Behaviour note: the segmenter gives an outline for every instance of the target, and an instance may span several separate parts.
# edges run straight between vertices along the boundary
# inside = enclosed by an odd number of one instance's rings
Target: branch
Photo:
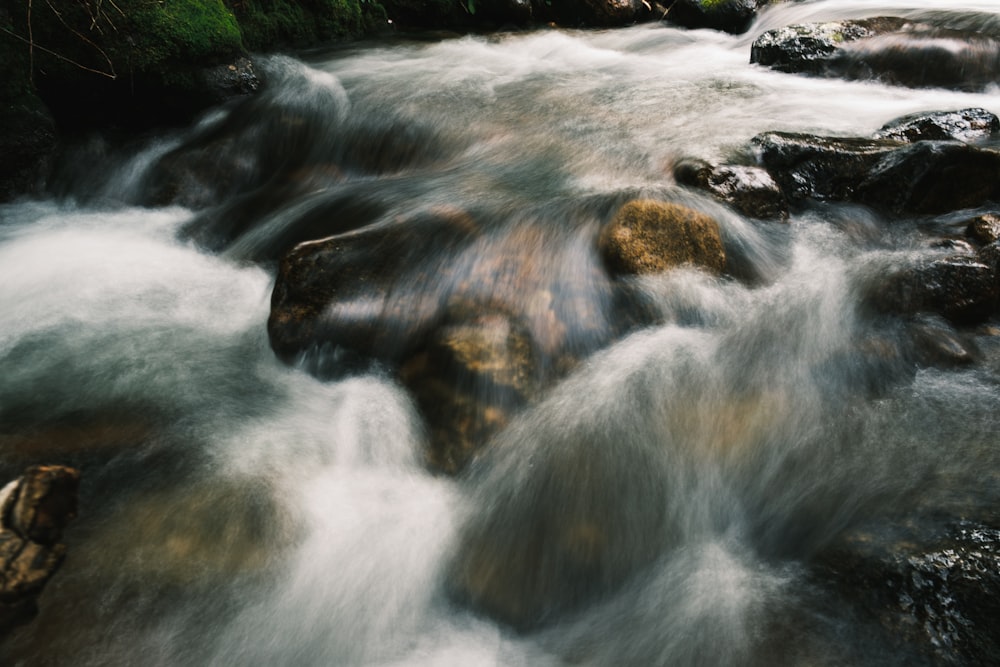
[[[105,60],[109,67],[110,74],[103,73],[113,79],[117,78],[114,66],[112,61],[105,51],[84,35],[76,30],[67,23],[60,12],[52,5],[51,0],[46,0],[46,3],[63,25],[80,39],[94,48]],[[65,57],[59,56],[62,59],[88,71],[97,72],[96,70],[86,67]]]
[[[0,32],[3,32],[29,45],[34,49],[47,53],[59,59],[69,63],[83,70],[107,77],[113,80],[118,78],[112,67],[111,73],[91,68],[49,49],[33,43],[27,39],[1,26],[0,27]]]

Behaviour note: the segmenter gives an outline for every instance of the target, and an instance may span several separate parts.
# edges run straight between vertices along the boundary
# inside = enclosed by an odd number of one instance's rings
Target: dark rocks
[[[226,63],[206,68],[200,72],[200,76],[205,86],[207,95],[217,104],[225,102],[233,98],[254,94],[261,85],[253,64],[247,57],[239,56],[230,63]]]
[[[534,19],[569,26],[577,26],[581,25],[607,27],[622,26],[653,18],[652,6],[640,0],[533,0],[532,5]]]
[[[916,647],[935,664],[992,665],[1000,651],[1000,628],[995,621],[1000,615],[1000,531],[990,526],[964,521],[947,528],[936,535],[928,536],[905,529],[895,531],[881,527],[875,532],[858,531],[849,535],[819,563],[821,569],[867,615],[880,624],[888,636],[901,645]]]
[[[717,222],[708,216],[682,205],[652,200],[633,200],[624,205],[602,231],[598,246],[611,271],[624,274],[644,274],[657,273],[681,266],[694,266],[720,275],[725,268],[726,258]]]
[[[799,73],[824,74],[837,53],[848,43],[882,34],[899,31],[909,24],[907,20],[891,17],[880,17],[866,20],[794,25],[765,32],[753,42],[750,62],[767,66],[780,71]]]
[[[3,104],[0,99],[0,154],[3,158],[0,162],[0,203],[18,195],[34,193],[38,190],[56,147],[57,139],[55,124],[51,115],[40,101],[30,96],[15,104]]]
[[[1000,293],[996,272],[992,266],[965,256],[959,256],[922,263],[896,273],[878,287],[874,300],[880,310],[899,313],[931,312],[939,314],[956,324],[967,325],[982,322],[995,311]]]
[[[76,515],[79,474],[76,470],[59,466],[32,466],[24,475],[0,490],[0,636],[13,627],[28,621],[36,612],[36,601],[46,584],[62,563],[67,548],[59,541],[68,522]]]
[[[939,213],[977,206],[1000,194],[1000,152],[955,141],[919,141],[910,145],[884,139],[843,138],[772,132],[756,136],[752,142],[762,164],[781,186],[786,196],[794,200],[808,198],[864,203],[890,213]]]
[[[981,90],[997,81],[1000,76],[1000,42],[986,35],[974,32],[943,29],[894,17],[878,17],[862,20],[796,25],[766,32],[757,39],[752,48],[751,61],[782,71],[854,79],[878,79],[886,83],[911,87],[941,87],[965,90]]]
[[[766,3],[759,0],[675,0],[667,13],[667,21],[690,29],[709,28],[735,34],[742,34],[748,30],[756,17],[757,8]]]
[[[1000,131],[1000,119],[994,114],[982,108],[971,108],[955,111],[927,112],[908,115],[891,121],[878,130],[873,137],[877,139],[888,139],[907,142],[926,140],[953,140],[969,142],[990,138],[994,134]]]
[[[683,160],[674,167],[674,175],[678,183],[695,187],[706,191],[748,217],[765,220],[788,220],[788,206],[781,189],[767,171],[756,167],[732,165],[715,166],[700,160]]]
[[[427,456],[429,465],[434,469],[453,474],[462,470],[474,454],[494,434],[506,425],[513,413],[524,407],[538,391],[540,380],[539,364],[530,335],[513,317],[500,313],[478,313],[472,308],[466,308],[467,313],[453,313],[449,322],[440,327],[431,335],[425,348],[404,363],[399,371],[402,382],[410,389],[430,428],[430,445]]]

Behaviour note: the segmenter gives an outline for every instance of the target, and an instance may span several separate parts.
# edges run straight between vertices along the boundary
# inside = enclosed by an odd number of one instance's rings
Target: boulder
[[[911,314],[921,312],[936,313],[957,324],[966,325],[982,322],[995,311],[1000,291],[996,271],[990,265],[965,256],[957,256],[922,263],[895,273],[877,288],[873,301],[877,308],[883,311]]]
[[[983,214],[971,219],[966,228],[966,235],[976,242],[982,245],[988,245],[1000,240],[1000,215],[994,214]]]
[[[982,90],[1000,80],[1000,42],[990,36],[972,31],[944,29],[895,17],[878,17],[869,19],[795,25],[765,32],[753,44],[750,61],[782,71],[852,79],[877,79],[886,83],[911,87],[940,87],[975,91]]]
[[[758,0],[676,0],[670,7],[666,17],[669,22],[684,27],[693,29],[706,28],[724,31],[733,34],[742,34],[748,30],[756,17],[757,9],[767,1]]]
[[[400,374],[403,384],[409,388],[429,426],[430,434],[427,461],[432,468],[451,474],[461,471],[487,440],[508,423],[511,416],[526,405],[537,393],[540,382],[540,369],[533,342],[525,328],[509,315],[502,313],[476,313],[472,308],[463,308],[466,312],[452,312],[444,324],[431,334],[425,347],[401,365]]]
[[[934,664],[984,665],[993,663],[1000,652],[1000,628],[995,621],[1000,615],[1000,531],[993,526],[962,520],[943,529],[917,530],[903,526],[878,526],[870,530],[856,530],[847,535],[815,564],[820,577],[853,601],[860,613],[882,627],[888,638],[909,650],[915,648]]]
[[[831,63],[846,44],[883,34],[897,32],[910,25],[909,21],[894,17],[878,17],[873,19],[793,25],[765,32],[758,37],[752,45],[750,62],[766,66],[780,71],[794,73],[826,74]]]
[[[658,273],[682,266],[693,266],[719,275],[725,270],[726,258],[717,221],[708,216],[682,205],[654,200],[634,200],[625,204],[602,230],[598,241],[600,252],[611,271],[621,274],[645,274]]]
[[[955,141],[920,141],[908,145],[888,139],[840,138],[777,132],[771,132],[754,137],[751,143],[761,163],[779,184],[786,195],[793,200],[808,198],[863,203],[892,214],[939,213],[977,206],[1000,195],[1000,152]]]
[[[729,205],[742,214],[752,218],[767,220],[788,220],[788,206],[784,195],[778,185],[766,170],[758,167],[730,165],[715,166],[700,160],[689,159],[679,162],[674,169],[674,175],[678,183],[698,188],[711,194],[717,199]]]
[[[1000,130],[1000,118],[984,109],[978,107],[954,111],[927,112],[912,114],[895,119],[881,127],[873,136],[877,139],[888,139],[907,142],[926,140],[954,140],[968,142],[987,139]]]
[[[66,551],[65,545],[60,543],[62,533],[69,521],[76,516],[79,474],[76,470],[60,466],[32,466],[19,478],[6,485],[0,492],[0,637],[15,626],[29,621],[37,611],[36,601],[45,586],[61,565]]]
[[[280,358],[290,362],[303,352],[325,347],[349,350],[366,358],[395,363],[421,347],[442,313],[441,295],[432,288],[439,268],[432,259],[450,247],[459,244],[476,231],[472,220],[460,212],[429,212],[412,218],[373,225],[354,231],[300,244],[294,248],[281,260],[272,297],[268,329],[271,346]]]

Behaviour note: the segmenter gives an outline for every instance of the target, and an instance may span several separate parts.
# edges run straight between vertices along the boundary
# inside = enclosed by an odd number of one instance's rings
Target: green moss
[[[233,13],[219,0],[118,0],[114,3],[59,3],[59,16],[46,4],[36,4],[32,13],[31,32],[36,45],[35,56],[36,71],[43,68],[48,75],[77,75],[88,68],[109,74],[141,73],[172,68],[182,63],[203,66],[220,63],[242,52],[241,33]],[[11,21],[14,32],[26,39],[28,33],[26,3],[14,3],[11,7]],[[47,52],[54,52],[61,57],[55,57]]]
[[[305,46],[335,39],[360,35],[365,31],[366,23],[362,8],[362,0],[230,0],[241,26],[245,45],[252,50],[267,50],[282,46]]]
[[[210,64],[232,56],[242,51],[241,34],[234,15],[220,0],[164,0],[160,3],[153,0],[132,0],[129,4],[136,5],[131,16],[136,26],[138,39],[136,52],[140,59],[139,66],[153,65],[163,61],[180,59]]]

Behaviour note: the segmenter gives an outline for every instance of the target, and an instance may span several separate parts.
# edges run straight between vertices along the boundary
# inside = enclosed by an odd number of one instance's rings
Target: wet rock
[[[1000,615],[1000,531],[986,525],[962,521],[931,537],[905,528],[881,528],[876,531],[854,531],[820,560],[819,570],[867,615],[876,620],[893,640],[919,649],[936,664],[993,664],[1000,651],[1000,628],[995,621]]]
[[[509,315],[501,313],[476,313],[466,306],[464,313],[452,313],[448,321],[431,335],[425,348],[404,363],[399,371],[402,381],[412,392],[430,428],[430,442],[427,459],[432,468],[451,474],[459,472],[491,436],[507,424],[512,414],[524,407],[539,390],[540,372],[533,343],[525,328]]]
[[[980,249],[977,255],[977,260],[982,263],[988,266],[1000,277],[1000,242],[994,242]]]
[[[995,270],[989,265],[963,255],[924,263],[901,271],[888,278],[878,289],[874,299],[875,306],[884,311],[902,313],[930,312],[939,314],[956,324],[965,325],[981,322],[987,318],[995,311],[1000,290]]]
[[[966,235],[978,243],[985,245],[992,244],[1000,239],[1000,216],[993,214],[983,214],[970,220],[966,229]]]
[[[719,274],[725,269],[726,259],[717,222],[709,216],[681,205],[653,200],[633,200],[624,205],[602,231],[599,240],[599,247],[604,260],[613,272],[624,274],[646,274],[657,273],[681,266],[693,266]]]
[[[433,289],[437,267],[432,258],[462,242],[476,230],[473,222],[461,212],[430,213],[296,245],[281,261],[272,297],[268,331],[272,348],[280,358],[290,361],[307,350],[323,347],[345,348],[369,358],[396,362],[421,346],[442,312],[441,295]]]
[[[258,76],[252,61],[245,57],[239,56],[229,63],[224,63],[203,69],[199,74],[204,84],[207,96],[217,104],[225,102],[231,99],[256,93],[261,85],[261,81]]]
[[[751,142],[762,164],[792,200],[808,198],[863,203],[890,213],[940,213],[979,205],[1000,195],[1000,152],[953,141],[921,141],[908,145],[885,139],[841,138],[789,133],[772,132],[756,136]]]
[[[782,71],[854,79],[878,79],[886,83],[914,87],[941,87],[965,90],[981,90],[997,81],[1000,62],[1000,42],[986,35],[970,31],[949,30],[894,17],[875,18],[789,26],[766,32],[754,41],[750,61]]]
[[[670,7],[667,17],[668,22],[688,28],[709,28],[735,34],[742,34],[748,30],[756,17],[756,10],[765,3],[760,0],[676,0]]]
[[[689,159],[681,161],[674,167],[674,175],[678,183],[695,187],[706,191],[748,217],[767,220],[788,220],[788,206],[781,189],[766,170],[755,167],[728,165],[716,166],[700,160]]]
[[[64,528],[76,514],[79,474],[76,470],[60,466],[32,466],[20,477],[0,490],[0,636],[15,626],[30,620],[37,611],[36,600],[49,580],[61,565],[67,547],[59,542]]]
[[[859,21],[845,21],[787,26],[766,32],[756,39],[752,46],[750,62],[763,65],[785,72],[823,74],[836,54],[841,50],[844,44],[886,33],[899,31],[911,23],[903,19],[892,17],[880,17]]]
[[[968,142],[986,139],[1000,131],[1000,119],[994,114],[982,108],[969,108],[964,110],[918,113],[905,116],[891,121],[879,129],[873,136],[877,139],[888,139],[907,142],[926,140],[954,140]]]

